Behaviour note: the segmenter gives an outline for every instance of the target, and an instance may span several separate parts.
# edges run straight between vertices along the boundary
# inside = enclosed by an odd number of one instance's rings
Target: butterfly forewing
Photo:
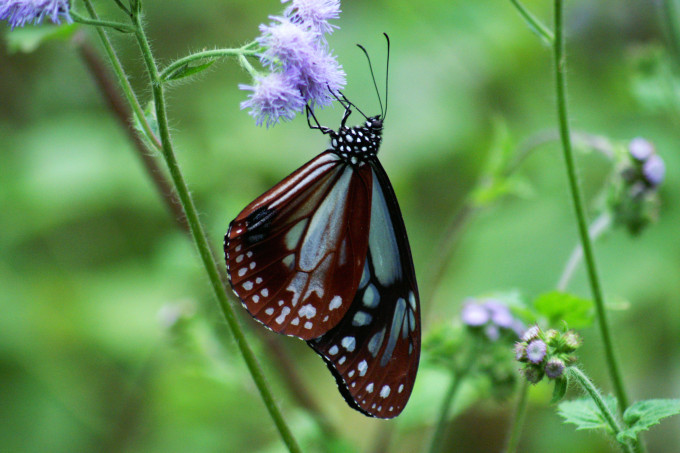
[[[325,152],[309,162],[247,206],[231,224],[225,240],[225,251],[229,278],[233,289],[251,315],[274,331],[308,340],[322,335],[338,324],[348,310],[360,282],[368,245],[367,227],[370,221],[370,208],[373,179],[368,165],[354,169],[332,152]]]
[[[371,175],[373,179],[371,215],[368,250],[358,290],[346,315],[338,325],[321,337],[307,343],[323,357],[336,379],[341,392],[350,406],[368,415],[381,418],[391,418],[397,416],[403,409],[411,394],[418,366],[420,351],[420,327],[419,298],[414,269],[406,232],[395,195],[386,174],[376,158],[370,161],[372,168]]]

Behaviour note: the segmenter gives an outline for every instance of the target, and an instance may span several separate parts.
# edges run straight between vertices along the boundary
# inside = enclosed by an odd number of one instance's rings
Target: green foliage
[[[199,64],[184,64],[169,73],[164,75],[163,80],[166,81],[173,81],[185,78],[199,73],[207,69],[214,64],[217,60],[213,59],[205,63]]]
[[[558,405],[558,414],[564,418],[564,422],[577,425],[577,430],[595,430],[602,429],[610,433],[611,430],[596,404],[589,398],[581,398],[576,400],[564,401]],[[617,413],[617,401],[613,396],[609,395],[604,398],[606,404],[612,413]]]
[[[565,374],[562,378],[554,380],[554,386],[552,396],[549,404],[555,404],[562,400],[566,394],[569,386],[569,374]]]
[[[617,440],[623,442],[636,439],[639,433],[647,430],[652,426],[660,423],[662,419],[675,415],[680,414],[680,399],[654,399],[639,401],[634,403],[624,411],[623,419],[628,428],[624,430],[617,436]]]
[[[33,52],[43,44],[52,41],[68,41],[81,27],[77,24],[70,24],[61,26],[49,25],[45,25],[34,27],[17,28],[6,35],[7,44],[7,48],[10,53],[29,53]]]
[[[556,291],[552,291],[539,295],[534,302],[534,307],[539,313],[547,318],[551,326],[559,326],[564,322],[571,328],[582,328],[590,326],[594,320],[593,300],[581,298],[572,294]]]

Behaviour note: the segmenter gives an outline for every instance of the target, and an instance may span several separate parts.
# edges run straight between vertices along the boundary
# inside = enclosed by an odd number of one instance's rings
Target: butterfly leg
[[[306,104],[306,109],[307,121],[310,129],[316,129],[320,130],[324,134],[329,134],[333,130],[325,126],[321,126],[319,122],[315,116],[312,109]],[[314,120],[315,125],[311,124],[310,117]]]

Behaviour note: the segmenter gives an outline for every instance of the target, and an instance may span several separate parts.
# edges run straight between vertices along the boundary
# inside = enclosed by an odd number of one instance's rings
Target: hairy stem
[[[516,8],[531,30],[543,40],[545,44],[550,45],[554,44],[554,34],[530,12],[517,0],[510,0],[511,2]]]
[[[522,383],[515,410],[515,415],[513,419],[509,436],[507,442],[505,453],[516,453],[524,423],[528,401],[528,396],[530,385],[526,379],[522,379]]]
[[[577,176],[571,142],[566,97],[566,62],[563,23],[563,0],[554,0],[555,24],[554,61],[557,101],[557,113],[561,140],[568,180],[574,208],[589,281],[595,304],[597,315],[598,325],[602,338],[606,361],[609,373],[619,405],[622,412],[628,405],[628,400],[614,352],[612,338],[607,320],[603,294],[597,270],[591,241],[588,232],[587,221]]]
[[[141,23],[139,14],[133,13],[133,20],[135,28],[135,35],[149,75],[155,107],[161,143],[161,151],[167,165],[173,183],[185,212],[193,238],[221,310],[230,329],[268,411],[289,451],[294,452],[301,451],[282,415],[276,403],[259,364],[247,341],[228,299],[221,282],[217,264],[213,258],[203,227],[199,220],[197,211],[176,159],[169,132],[163,84],[147,38]]]
[[[615,437],[622,431],[622,427],[614,414],[606,403],[602,395],[589,378],[577,367],[572,366],[567,368],[567,372],[572,379],[589,395],[598,408],[601,414],[607,423],[611,431]],[[624,451],[632,453],[636,450],[628,443],[624,444],[619,444]]]
[[[172,74],[179,69],[193,62],[203,60],[215,60],[219,58],[249,56],[256,55],[257,50],[249,50],[252,43],[239,48],[233,49],[216,49],[203,51],[194,53],[174,61],[160,72],[160,79],[165,80]]]

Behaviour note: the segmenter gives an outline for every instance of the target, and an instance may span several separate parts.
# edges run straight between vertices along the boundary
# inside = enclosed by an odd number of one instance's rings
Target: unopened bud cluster
[[[576,357],[573,353],[581,346],[581,339],[575,332],[571,331],[561,333],[553,329],[544,331],[535,324],[525,331],[520,340],[515,343],[515,359],[524,364],[522,372],[526,379],[533,384],[537,383],[545,376],[551,379],[559,379],[563,376],[565,368],[576,361]]]

